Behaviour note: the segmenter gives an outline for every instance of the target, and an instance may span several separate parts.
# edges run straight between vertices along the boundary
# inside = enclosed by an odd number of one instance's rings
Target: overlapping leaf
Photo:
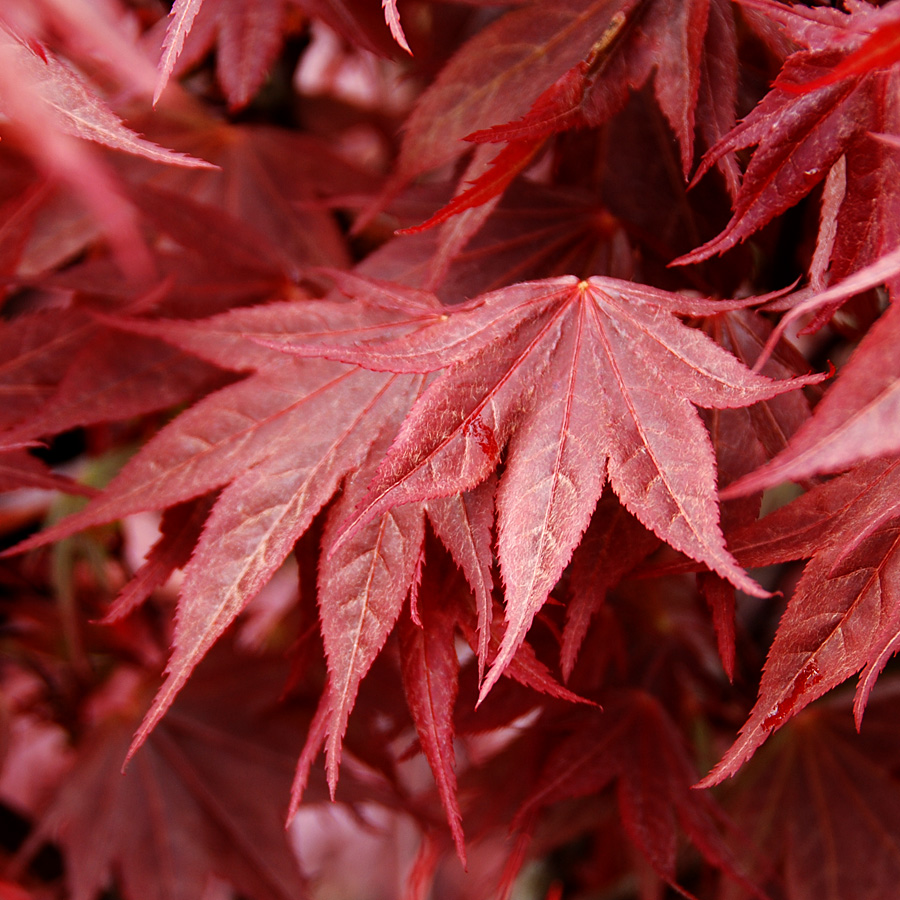
[[[593,795],[615,784],[617,804],[625,833],[659,877],[689,897],[677,884],[676,872],[678,823],[694,840],[707,859],[749,887],[720,833],[717,821],[721,816],[711,799],[691,790],[692,766],[674,725],[654,697],[639,691],[622,691],[612,703],[604,705],[604,712],[583,718],[577,731],[558,739],[525,803],[519,808],[513,826],[528,833],[535,812],[544,806],[572,798]]]
[[[781,16],[794,38],[812,49],[798,51],[789,57],[771,91],[750,114],[705,154],[697,179],[718,160],[735,151],[757,145],[734,202],[734,215],[721,234],[679,259],[680,263],[696,262],[735,246],[806,196],[845,154],[847,171],[837,214],[837,231],[830,254],[831,276],[839,279],[895,247],[898,237],[894,193],[888,186],[895,181],[898,163],[897,148],[878,141],[874,134],[896,130],[896,73],[875,63],[865,69],[855,68],[838,81],[829,76],[864,40],[865,33],[883,21],[894,22],[896,9],[877,10],[861,4],[849,15],[813,12],[772,11],[773,18]],[[776,5],[763,0],[753,0],[747,5],[767,9]]]
[[[728,808],[744,835],[752,841],[739,851],[756,871],[768,876],[760,882],[797,900],[851,896],[860,900],[883,900],[892,896],[900,869],[900,786],[896,778],[897,728],[897,684],[892,678],[874,699],[862,734],[855,734],[847,715],[845,698],[839,697],[803,712],[747,767],[741,791],[735,793]],[[746,900],[748,892],[730,883],[717,894],[719,900]]]
[[[858,723],[878,674],[897,649],[900,636],[900,496],[897,458],[867,461],[841,477],[818,487],[733,537],[737,557],[749,567],[811,556],[782,620],[766,661],[757,701],[736,741],[703,784],[714,784],[735,773],[769,735],[814,700],[862,669],[855,708]]]
[[[186,571],[168,678],[139,734],[138,743],[148,735],[204,654],[277,569],[343,478],[362,464],[373,442],[414,397],[420,378],[378,374],[328,362],[297,364],[247,337],[339,326],[347,308],[330,303],[311,308],[302,303],[276,305],[232,313],[203,323],[136,323],[131,327],[161,336],[224,367],[258,370],[253,376],[206,397],[160,432],[121,472],[102,496],[80,513],[30,543],[44,543],[88,526],[140,511],[162,509],[222,488]],[[350,676],[336,665],[337,674]]]
[[[428,388],[404,422],[365,499],[343,529],[345,539],[371,519],[400,504],[445,496],[475,487],[492,473],[507,449],[505,468],[497,493],[498,553],[506,590],[507,633],[484,690],[488,690],[508,663],[580,540],[607,478],[628,509],[663,539],[754,594],[762,591],[728,555],[718,524],[714,462],[709,439],[692,404],[713,407],[745,406],[799,386],[806,381],[778,382],[754,374],[700,332],[680,323],[675,312],[714,313],[723,307],[612,279],[579,280],[570,277],[517,285],[476,299],[438,321],[424,323],[398,341],[298,347],[296,353],[323,355],[384,371],[413,372],[449,367],[448,371]],[[358,291],[377,294],[377,284],[356,281]]]
[[[798,431],[786,448],[767,464],[730,487],[728,496],[751,492],[789,480],[798,481],[817,474],[840,471],[861,460],[896,453],[900,448],[900,354],[896,351],[900,340],[900,305],[894,303],[865,336],[810,420]]]
[[[462,50],[411,116],[397,176],[403,179],[461,154],[464,148],[446,140],[447,131],[453,134],[458,120],[480,123],[484,116],[478,104],[500,85],[489,79],[462,94],[470,73],[494,64],[483,58],[488,41],[509,46],[509,54],[521,53],[519,35],[528,34],[531,41],[539,28],[546,46],[544,54],[522,56],[512,68],[507,64],[497,81],[530,79],[521,92],[504,89],[503,97],[519,100],[507,120],[496,118],[508,109],[491,104],[494,121],[460,137],[479,143],[507,143],[483,175],[420,227],[427,228],[497,196],[529,164],[549,136],[574,128],[604,124],[624,107],[632,91],[640,89],[653,75],[656,98],[678,141],[682,169],[686,177],[693,163],[694,130],[698,110],[701,131],[708,144],[716,143],[733,123],[736,89],[735,31],[730,4],[719,0],[693,0],[689,2],[614,0],[587,8],[561,5],[549,16],[533,7],[510,15],[482,33]],[[722,163],[732,189],[736,184],[736,168],[731,160]],[[555,68],[567,58],[560,53],[564,46],[567,54],[580,47],[582,56],[568,56],[570,68]],[[442,128],[440,145],[433,139],[436,127]],[[543,83],[544,89],[536,96],[530,92]]]
[[[42,838],[57,838],[66,856],[69,894],[74,900],[91,900],[114,879],[127,900],[193,900],[202,895],[211,874],[227,880],[249,898],[295,900],[307,891],[285,833],[279,809],[284,805],[293,759],[292,732],[283,716],[266,715],[264,696],[279,691],[285,676],[284,667],[267,660],[239,659],[230,655],[207,668],[124,775],[120,765],[136,722],[124,712],[94,726],[78,750],[75,769],[47,810],[39,827]],[[234,704],[235,689],[242,694],[242,703]]]

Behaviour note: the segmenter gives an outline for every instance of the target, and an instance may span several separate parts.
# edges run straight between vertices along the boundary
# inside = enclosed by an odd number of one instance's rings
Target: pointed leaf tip
[[[397,0],[382,0],[382,5],[384,12],[386,22],[397,44],[411,56],[413,55],[408,43],[400,20],[399,11],[397,5]]]

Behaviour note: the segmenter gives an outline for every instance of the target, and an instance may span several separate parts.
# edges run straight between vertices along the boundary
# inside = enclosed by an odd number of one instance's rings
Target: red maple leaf
[[[403,423],[367,494],[342,531],[345,540],[371,519],[396,506],[472,489],[495,470],[506,448],[505,466],[497,494],[498,553],[506,590],[507,634],[483,691],[487,691],[509,662],[580,540],[607,478],[627,508],[658,536],[751,593],[762,593],[727,553],[718,525],[714,463],[710,441],[692,404],[713,407],[746,406],[809,382],[808,378],[779,383],[754,374],[703,334],[682,324],[674,313],[713,314],[724,307],[613,279],[568,277],[518,285],[476,299],[435,321],[410,323],[417,328],[398,340],[361,342],[346,347],[311,345],[294,349],[303,355],[322,355],[383,371],[422,372],[449,367],[424,393]],[[367,296],[397,289],[367,281],[345,280]],[[272,344],[291,351],[290,340]]]
[[[715,143],[733,123],[736,92],[735,30],[730,5],[719,0],[692,0],[688,3],[673,3],[668,0],[622,0],[587,9],[562,7],[538,26],[531,11],[511,14],[495,26],[492,37],[501,43],[518,41],[518,35],[542,27],[548,52],[540,58],[523,58],[515,77],[530,73],[536,85],[554,63],[563,33],[568,37],[577,23],[579,41],[567,40],[565,48],[581,46],[582,35],[595,34],[587,53],[544,89],[519,118],[461,135],[464,140],[479,143],[507,142],[483,174],[470,181],[470,186],[420,226],[402,233],[431,227],[497,196],[527,167],[550,136],[575,128],[603,125],[624,107],[632,91],[638,90],[652,77],[658,102],[679,143],[681,164],[685,177],[692,166],[696,110],[700,110],[700,129],[709,144]],[[428,159],[445,161],[454,151],[447,139],[447,118],[477,113],[472,104],[484,89],[481,85],[464,97],[453,97],[455,108],[447,109],[447,91],[436,84],[410,118],[397,178],[403,180],[428,167]],[[457,56],[457,65],[482,68],[484,31]],[[732,160],[722,164],[732,189],[736,186],[736,171]],[[442,125],[440,148],[427,143],[436,124]],[[452,82],[454,93],[459,87],[459,78]],[[508,67],[502,77],[511,77]]]
[[[30,543],[38,543],[137,511],[165,508],[223,488],[185,571],[185,586],[167,679],[136,740],[135,747],[146,738],[205,653],[282,563],[321,507],[329,500],[343,478],[363,464],[371,446],[417,395],[421,377],[377,374],[332,363],[298,364],[283,355],[259,346],[259,335],[283,334],[296,326],[307,332],[329,321],[332,329],[346,316],[346,307],[339,304],[312,306],[303,303],[277,305],[235,312],[205,322],[202,328],[192,323],[160,322],[133,323],[130,328],[158,335],[221,366],[239,370],[256,369],[255,374],[201,400],[168,427],[126,466],[98,501]],[[366,667],[334,665],[338,676],[361,679]],[[346,719],[353,697],[347,694],[339,712]],[[287,468],[279,449],[291,447]]]
[[[748,840],[738,851],[746,865],[764,876],[757,879],[776,896],[786,895],[801,900],[849,896],[859,900],[878,900],[891,895],[900,872],[900,786],[896,773],[898,698],[896,676],[881,685],[870,706],[865,729],[857,735],[846,715],[846,697],[836,696],[801,713],[742,771],[742,788],[725,800],[729,813]],[[725,900],[743,900],[748,895],[733,885],[719,895]]]
[[[809,47],[789,56],[771,90],[756,108],[707,152],[695,177],[695,182],[716,162],[737,150],[757,145],[735,198],[733,218],[719,235],[676,261],[681,264],[700,261],[737,245],[804,197],[845,157],[840,185],[831,187],[839,196],[831,198],[832,235],[824,222],[820,240],[827,240],[831,279],[840,279],[894,248],[900,236],[893,189],[900,163],[897,148],[877,139],[877,134],[896,130],[892,101],[896,88],[896,70],[884,68],[884,60],[868,57],[864,66],[855,53],[871,28],[895,28],[896,9],[857,5],[847,15],[831,10],[792,10],[765,0],[746,0],[748,7],[765,9],[784,24],[794,40]],[[836,71],[844,72],[841,78],[832,77]],[[855,62],[842,68],[848,58]]]
[[[269,659],[235,656],[233,651],[212,656],[167,719],[122,776],[121,765],[136,723],[134,714],[140,704],[133,696],[119,710],[92,724],[77,748],[74,768],[43,814],[34,840],[56,839],[65,854],[69,897],[90,900],[114,878],[126,900],[193,900],[202,894],[211,874],[225,879],[251,898],[296,900],[306,889],[278,812],[285,802],[295,750],[292,730],[283,714],[272,716],[263,697],[277,693],[285,681],[285,666]],[[128,674],[120,669],[120,687],[127,696]],[[243,697],[242,703],[234,704],[235,690]],[[106,694],[113,696],[116,688],[108,684]]]
[[[892,459],[867,461],[841,477],[818,486],[791,503],[732,536],[735,554],[748,566],[766,565],[811,556],[781,621],[766,662],[756,704],[733,746],[702,784],[714,784],[735,773],[769,735],[814,700],[862,669],[854,710],[859,724],[874,681],[897,647],[900,639],[900,601],[898,571],[900,560],[900,491],[898,487],[899,461]]]

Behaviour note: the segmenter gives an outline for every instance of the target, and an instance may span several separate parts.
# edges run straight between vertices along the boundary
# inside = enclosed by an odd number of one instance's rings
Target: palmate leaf
[[[656,99],[678,142],[681,165],[685,178],[692,167],[695,123],[708,144],[715,144],[734,122],[737,69],[734,26],[730,2],[723,0],[692,0],[688,2],[619,0],[582,9],[563,4],[550,16],[540,9],[541,23],[535,22],[536,8],[513,13],[479,35],[461,51],[410,118],[397,177],[401,181],[464,150],[446,139],[448,126],[452,133],[465,112],[469,121],[482,122],[479,99],[498,86],[489,79],[460,95],[473,70],[481,72],[492,63],[483,59],[488,33],[496,44],[509,45],[509,54],[521,53],[520,35],[527,33],[531,42],[539,28],[547,51],[540,56],[525,56],[499,74],[497,79],[523,81],[522,90],[506,90],[502,95],[519,103],[530,98],[530,106],[490,107],[495,117],[506,111],[519,114],[518,118],[500,119],[460,137],[478,143],[507,142],[485,173],[416,230],[432,226],[497,196],[525,169],[549,137],[574,128],[603,125],[625,106],[631,94],[653,78]],[[580,47],[588,52],[571,60],[568,70],[555,67],[566,58],[560,53]],[[721,164],[732,190],[736,187],[736,169],[729,159]],[[434,140],[437,126],[442,126],[440,145]],[[534,85],[544,85],[535,98]],[[581,42],[592,35],[593,39],[587,47]],[[569,34],[577,23],[578,36]]]
[[[350,539],[362,525],[398,505],[446,496],[475,487],[494,471],[506,449],[506,463],[497,494],[498,554],[506,591],[507,633],[483,689],[482,697],[509,663],[581,538],[607,478],[625,506],[655,534],[751,593],[764,594],[728,554],[718,523],[713,452],[694,405],[718,408],[746,406],[810,382],[808,378],[779,382],[754,374],[704,334],[681,323],[674,313],[713,314],[729,306],[680,296],[614,279],[566,277],[516,285],[478,298],[435,321],[410,320],[410,331],[400,340],[376,341],[377,327],[342,346],[333,345],[334,336],[291,349],[290,340],[277,343],[289,352],[325,356],[381,370],[410,372],[449,367],[417,401],[380,466],[368,494],[344,526],[342,539]],[[380,291],[376,283],[359,279],[355,290],[370,299]],[[398,289],[382,285],[386,298]]]
[[[595,795],[615,785],[617,806],[623,830],[655,873],[684,896],[693,897],[677,884],[676,869],[679,827],[690,836],[705,857],[755,895],[761,896],[746,877],[720,834],[721,813],[710,797],[691,790],[693,767],[677,729],[658,699],[640,690],[621,690],[603,706],[603,711],[586,711],[571,733],[554,734],[553,746],[532,788],[513,819],[513,828],[528,835],[539,809],[574,798],[589,797],[596,806]]]
[[[115,879],[121,895],[128,900],[193,900],[202,895],[211,874],[227,880],[244,895],[259,900],[298,900],[307,890],[283,826],[281,811],[287,793],[296,741],[293,724],[283,713],[273,714],[268,699],[284,685],[286,667],[278,660],[237,656],[233,651],[211,657],[161,728],[150,739],[144,751],[122,775],[121,762],[135,726],[136,697],[129,698],[132,706],[91,725],[77,747],[74,769],[43,813],[38,832],[40,839],[56,838],[65,856],[68,894],[74,900],[92,900]]]
[[[774,895],[800,900],[852,897],[856,900],[884,900],[893,896],[900,869],[900,788],[896,772],[898,741],[898,685],[895,677],[886,679],[873,698],[862,733],[856,734],[846,712],[846,697],[838,695],[809,709],[793,720],[742,772],[741,787],[726,800],[728,811],[741,831],[753,842],[737,850],[749,866],[767,877],[758,879]],[[747,900],[748,893],[735,884],[723,885],[718,900]]]
[[[789,56],[772,88],[755,109],[706,153],[694,181],[698,180],[712,165],[735,151],[757,145],[734,201],[733,218],[719,235],[679,259],[679,263],[697,262],[737,245],[807,195],[845,155],[847,169],[846,184],[836,217],[838,230],[829,254],[832,278],[841,278],[892,249],[898,241],[896,203],[892,189],[899,166],[896,148],[879,142],[872,134],[896,131],[896,71],[883,68],[885,61],[868,59],[869,65],[851,65],[840,80],[831,77],[865,40],[866,33],[884,23],[885,28],[895,28],[896,8],[877,9],[866,4],[855,5],[850,15],[831,10],[795,10],[764,0],[747,0],[748,7],[761,9],[784,24],[791,37],[807,47]]]
[[[230,313],[201,323],[161,322],[132,323],[131,328],[159,336],[214,363],[240,370],[256,369],[250,377],[204,398],[158,434],[123,470],[94,504],[21,546],[34,546],[137,511],[162,509],[222,488],[185,572],[184,590],[179,606],[168,676],[136,739],[134,749],[147,737],[199,662],[222,633],[283,562],[321,507],[329,500],[343,477],[363,464],[371,446],[415,398],[422,377],[378,374],[333,363],[296,362],[261,346],[248,336],[282,334],[296,328],[309,332],[328,322],[336,329],[346,320],[347,305],[288,303]],[[353,665],[357,685],[366,668]],[[336,675],[350,676],[336,664]],[[345,692],[347,704],[352,705],[352,693]]]

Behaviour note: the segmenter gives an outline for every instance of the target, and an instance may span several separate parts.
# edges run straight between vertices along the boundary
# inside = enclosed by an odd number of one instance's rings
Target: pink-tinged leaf
[[[11,123],[13,133],[37,168],[48,178],[62,182],[96,218],[112,248],[118,265],[131,276],[149,280],[153,269],[148,250],[137,225],[134,210],[122,195],[112,174],[88,145],[69,135],[75,126],[69,117],[54,106],[54,96],[60,86],[53,81],[53,74],[61,64],[25,45],[0,25],[0,110]],[[116,119],[115,131],[128,133]]]
[[[786,448],[766,465],[741,479],[723,491],[723,496],[737,496],[770,487],[787,480],[798,481],[814,475],[842,470],[861,460],[900,452],[900,355],[896,352],[900,335],[900,305],[894,303],[864,338],[812,416],[796,433]]]
[[[287,819],[288,823],[292,820],[298,811],[307,787],[311,770],[328,734],[328,718],[331,711],[331,699],[330,688],[327,683],[309,727],[304,745],[298,758],[291,790],[291,799]]]
[[[456,615],[451,596],[447,596],[446,583],[439,583],[426,566],[422,595],[417,607],[420,624],[414,623],[411,618],[402,617],[399,626],[401,661],[404,689],[420,742],[435,779],[460,861],[466,866],[466,857],[455,770],[455,763],[453,715],[458,691],[459,663],[455,642]]]
[[[412,56],[412,52],[409,46],[403,29],[400,20],[397,0],[382,0],[382,5],[384,12],[385,20],[389,27],[392,35],[399,46]]]
[[[479,675],[483,674],[488,657],[493,605],[492,600],[493,579],[491,573],[493,559],[492,536],[496,479],[491,477],[473,490],[443,498],[430,499],[426,504],[428,518],[435,532],[465,576],[468,583],[475,595],[478,614],[478,640],[476,653],[479,664]]]
[[[39,103],[59,129],[70,135],[94,142],[157,162],[193,168],[214,168],[209,162],[164,148],[142,138],[126,127],[112,111],[76,72],[51,54],[40,55],[26,45],[7,36],[4,50],[14,54],[17,73],[22,83],[22,89],[30,93],[30,101]],[[7,109],[5,99],[0,106],[14,120],[17,106]]]
[[[338,327],[346,323],[347,306],[313,305],[302,302],[277,304],[232,312],[200,322],[129,321],[128,328],[168,341],[215,364],[240,370],[257,369],[257,374],[206,397],[156,434],[110,483],[105,494],[88,507],[21,545],[23,550],[135,512],[161,509],[205,494],[245,475],[249,480],[253,467],[269,459],[275,446],[289,445],[293,459],[298,434],[307,435],[311,446],[328,449],[328,435],[340,432],[340,421],[328,411],[348,409],[360,401],[363,411],[375,400],[372,441],[384,421],[379,416],[390,413],[390,403],[379,408],[376,401],[391,378],[377,377],[370,382],[368,374],[328,362],[306,361],[301,367],[283,354],[264,349],[257,340],[262,332],[271,336],[323,327],[325,320]],[[28,378],[40,384],[45,379],[44,368],[62,366],[72,338],[77,343],[80,331],[63,329],[49,319],[37,316],[27,329],[11,331],[12,346],[22,345],[21,360],[11,366],[7,377],[16,385],[22,380],[22,366]],[[26,352],[34,340],[43,334],[58,334],[47,345],[49,355]],[[329,420],[323,435],[308,432],[304,425],[310,415]],[[347,465],[352,470],[359,460],[353,459]]]
[[[864,670],[857,705],[858,720],[873,680],[895,648],[900,626],[900,510],[898,504],[898,462],[863,464],[872,480],[860,493],[859,480],[853,472],[832,483],[813,489],[813,500],[826,501],[840,516],[821,538],[790,601],[768,655],[757,702],[734,744],[701,784],[706,787],[733,775],[770,735],[804,707],[860,670]],[[811,502],[804,497],[799,501],[806,509]]]
[[[168,25],[164,41],[162,54],[159,64],[159,74],[153,100],[155,106],[168,82],[178,57],[183,48],[185,39],[190,30],[194,20],[202,5],[203,0],[176,0],[170,13],[170,21]]]
[[[796,303],[782,319],[767,341],[754,368],[758,370],[769,357],[775,344],[783,335],[791,324],[807,313],[830,307],[836,308],[845,300],[868,289],[892,280],[900,271],[900,248],[897,248],[824,291],[818,291]]]
[[[114,3],[91,0],[37,0],[28,4],[18,4],[24,15],[24,27],[20,29],[20,34],[30,34],[33,39],[50,38],[61,41],[63,51],[72,58],[100,66],[104,72],[113,73],[121,84],[136,91],[142,96],[148,96],[152,92],[156,77],[155,66],[136,43],[130,16],[122,14]],[[41,27],[38,31],[34,23],[28,23],[28,14],[38,12]],[[16,31],[16,15],[14,11],[8,20]]]
[[[365,372],[370,378],[357,379],[359,406],[353,414],[342,417],[333,414],[338,397],[353,410],[353,389],[342,375],[323,390],[300,401],[297,409],[280,424],[288,429],[273,431],[256,463],[236,476],[220,495],[186,570],[166,679],[136,737],[133,753],[161,718],[197,664],[247,604],[271,578],[319,510],[333,494],[343,476],[361,464],[372,441],[371,430],[408,406],[418,387],[399,376],[377,376]],[[336,603],[346,604],[348,598],[340,592],[358,588],[362,603],[377,604],[387,590],[383,566],[393,567],[384,561],[400,551],[391,523],[385,521],[382,531],[373,536],[374,522],[367,536],[373,540],[370,580],[355,586],[352,577],[360,575],[360,563],[370,551],[365,538],[347,546],[323,569],[320,600],[323,605],[323,618],[329,615],[328,597],[337,594]],[[330,779],[336,780],[338,747],[357,686],[374,655],[363,668],[354,653],[349,674],[335,660],[331,669],[340,698],[337,707],[343,718],[336,738],[337,724],[329,731]],[[398,511],[400,533],[411,526]],[[307,440],[298,446],[297,433],[307,434]],[[396,604],[401,604],[408,590],[408,583]],[[361,622],[359,640],[363,639],[365,622]]]
[[[613,279],[595,278],[585,282],[569,277],[521,285],[477,299],[421,329],[409,339],[412,356],[427,369],[440,362],[452,363],[448,371],[431,384],[404,421],[365,498],[344,525],[340,541],[350,538],[366,521],[395,506],[469,490],[493,472],[508,441],[510,450],[499,489],[499,557],[507,590],[509,634],[485,688],[490,688],[506,665],[566,564],[590,517],[604,479],[604,460],[608,456],[610,481],[625,506],[663,540],[703,562],[747,592],[764,593],[729,556],[718,523],[714,460],[709,438],[692,404],[714,407],[745,406],[820,379],[815,376],[780,383],[754,374],[700,331],[683,325],[673,312],[714,313],[724,307]],[[346,350],[361,363],[370,352],[377,368],[393,343]],[[467,335],[471,342],[471,356],[465,353]]]

